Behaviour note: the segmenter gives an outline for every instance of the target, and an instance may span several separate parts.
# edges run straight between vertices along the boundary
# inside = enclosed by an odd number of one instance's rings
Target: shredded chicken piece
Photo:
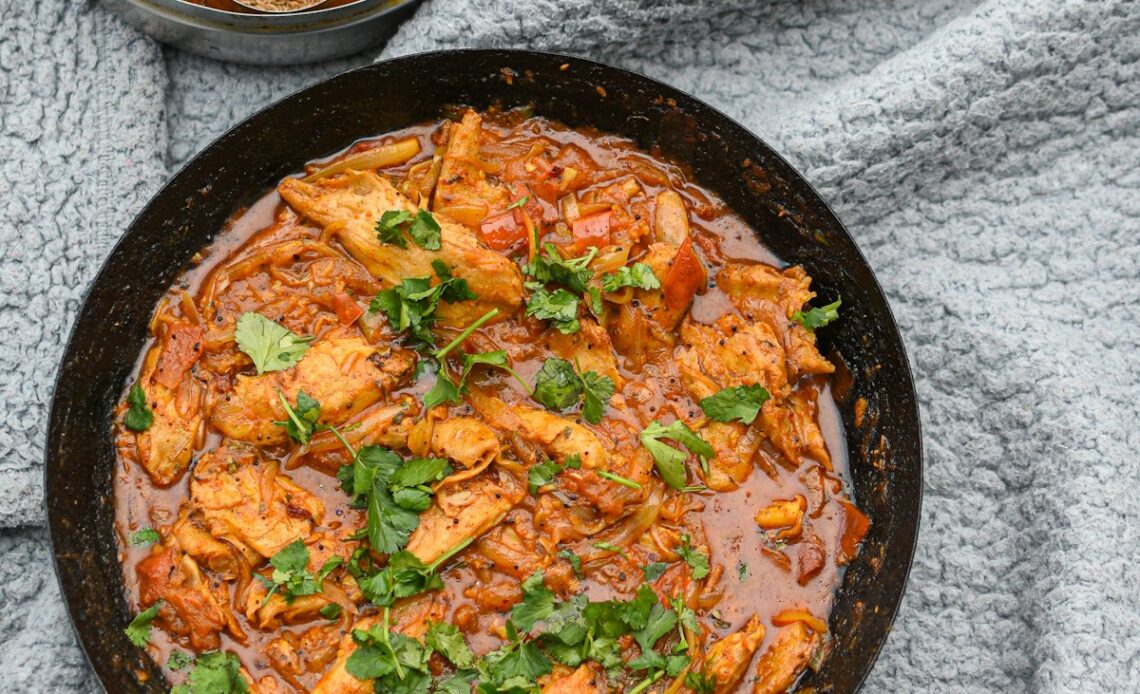
[[[734,263],[728,265],[718,276],[718,283],[746,318],[767,320],[781,335],[781,342],[785,351],[789,376],[793,380],[804,374],[825,374],[834,372],[834,366],[823,357],[817,349],[815,335],[790,318],[816,295],[809,289],[811,279],[800,265],[780,270],[764,264],[744,264]]]
[[[787,690],[796,680],[801,672],[810,661],[819,643],[819,637],[800,621],[782,628],[773,642],[758,660],[755,675],[756,683],[753,689],[753,694],[778,694]]]
[[[308,538],[314,523],[320,523],[324,513],[324,506],[317,497],[299,486],[278,470],[277,462],[263,460],[254,448],[235,443],[230,443],[204,457],[195,468],[190,485],[191,502],[200,510],[207,526],[214,536],[247,546],[267,559],[295,540]]]
[[[442,489],[438,492],[431,507],[420,516],[419,526],[412,532],[406,549],[426,564],[430,564],[461,544],[476,539],[500,522],[509,510],[523,498],[526,490],[507,474],[491,469],[474,479],[464,483]]]
[[[447,146],[443,154],[441,167],[433,201],[433,209],[450,216],[470,227],[474,228],[493,211],[504,209],[510,202],[510,193],[505,187],[491,183],[488,179],[485,163],[480,159],[479,150],[483,135],[482,119],[475,111],[467,110],[460,121],[450,127]]]
[[[743,628],[716,642],[707,651],[705,673],[714,680],[717,694],[731,691],[745,674],[753,656],[765,636],[765,629],[758,615],[753,615]]]
[[[136,571],[140,586],[140,602],[147,607],[160,600],[164,601],[157,617],[169,632],[188,638],[192,648],[203,650],[217,649],[220,644],[219,634],[229,623],[225,609],[210,590],[206,579],[196,562],[188,555],[174,548],[155,545],[151,554],[137,564]],[[235,636],[245,637],[238,631]]]
[[[766,530],[778,530],[775,538],[781,540],[798,538],[801,534],[804,514],[807,508],[806,499],[800,494],[789,500],[777,500],[757,512],[755,520],[758,525]]]
[[[404,349],[383,354],[378,353],[375,347],[358,337],[332,336],[317,342],[294,367],[257,376],[238,375],[233,391],[218,398],[211,416],[211,423],[229,438],[264,445],[286,442],[288,437],[285,428],[275,423],[287,420],[287,414],[280,400],[282,394],[294,407],[300,390],[317,400],[321,407],[320,423],[339,425],[377,401],[415,367],[415,356]]]
[[[596,664],[587,663],[580,666],[568,674],[551,674],[548,682],[541,689],[542,694],[605,694],[608,690],[604,674],[600,673]]]
[[[447,612],[448,603],[446,596],[437,592],[418,596],[399,602],[392,608],[390,631],[421,639],[431,622],[442,622]],[[341,640],[335,661],[312,690],[311,694],[373,694],[373,680],[358,680],[346,670],[347,661],[356,648],[351,629]],[[359,619],[354,625],[353,629],[365,630],[382,623],[381,617],[373,615]]]
[[[153,423],[147,430],[136,434],[136,444],[140,462],[157,485],[166,486],[176,482],[189,466],[195,445],[201,439],[204,420],[203,405],[204,390],[201,383],[191,376],[183,376],[172,389],[156,381],[157,371],[163,351],[162,345],[156,345],[147,354],[139,381],[146,395],[147,403],[154,415]]]
[[[440,302],[436,313],[440,326],[465,327],[494,307],[500,310],[499,320],[510,318],[522,304],[523,295],[521,275],[516,265],[505,257],[482,246],[472,231],[441,214],[435,216],[441,228],[441,248],[437,251],[425,250],[412,241],[406,249],[378,243],[374,227],[385,211],[396,210],[416,211],[416,207],[386,180],[371,172],[351,172],[309,184],[290,178],[282,182],[278,189],[282,197],[302,214],[325,226],[327,233],[336,235],[352,255],[387,286],[398,286],[405,277],[436,277],[431,261],[439,259],[455,276],[465,278],[478,299],[454,303]]]

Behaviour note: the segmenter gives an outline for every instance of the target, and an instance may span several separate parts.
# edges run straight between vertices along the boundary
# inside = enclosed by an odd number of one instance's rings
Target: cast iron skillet
[[[46,504],[56,569],[78,637],[103,685],[111,692],[164,692],[162,672],[122,634],[130,619],[113,530],[111,415],[145,339],[153,306],[194,254],[212,239],[232,212],[311,160],[340,150],[359,138],[439,117],[446,106],[534,105],[537,113],[576,126],[588,125],[634,138],[642,148],[659,147],[664,154],[690,166],[696,181],[712,189],[757,230],[765,243],[787,262],[805,264],[822,303],[843,297],[842,319],[820,332],[822,352],[841,357],[851,377],[836,379],[858,501],[872,521],[862,553],[848,569],[830,625],[837,645],[819,672],[808,676],[804,685],[835,692],[854,692],[866,677],[888,633],[906,583],[918,529],[922,484],[921,433],[913,385],[902,342],[881,288],[851,237],[809,184],[769,146],[723,114],[684,93],[642,76],[581,59],[526,51],[475,50],[419,54],[357,69],[296,93],[236,126],[196,157],[153,198],[117,244],[90,289],[75,324],[58,376],[46,445]],[[860,397],[870,405],[858,425],[853,412]]]

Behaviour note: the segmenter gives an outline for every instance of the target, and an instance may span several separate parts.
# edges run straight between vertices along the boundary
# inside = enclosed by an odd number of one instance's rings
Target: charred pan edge
[[[821,332],[821,351],[841,354],[854,376],[847,398],[839,402],[849,446],[857,498],[873,522],[860,556],[849,568],[830,623],[836,642],[821,670],[806,677],[802,687],[840,692],[858,690],[887,636],[904,591],[917,537],[922,491],[922,458],[919,413],[910,369],[893,316],[870,267],[841,223],[804,178],[760,139],[712,107],[649,78],[582,59],[528,51],[466,50],[428,53],[394,59],[348,72],[296,93],[235,126],[192,160],[149,202],[111,252],[84,299],[58,371],[45,448],[45,502],[55,568],[80,643],[105,688],[117,692],[162,692],[164,679],[158,667],[122,635],[131,615],[124,597],[113,527],[111,413],[143,342],[153,306],[198,250],[212,240],[234,209],[313,159],[328,155],[356,139],[437,117],[446,105],[533,104],[538,114],[576,126],[588,125],[627,136],[691,167],[695,180],[715,192],[762,235],[762,241],[786,261],[805,264],[822,299],[844,298],[844,319]],[[857,427],[853,404],[861,397],[869,403],[868,414]]]

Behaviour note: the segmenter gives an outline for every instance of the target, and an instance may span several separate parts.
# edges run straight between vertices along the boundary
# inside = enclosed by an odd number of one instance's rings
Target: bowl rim
[[[187,0],[113,0],[135,7],[142,11],[160,15],[171,22],[235,33],[256,33],[268,31],[298,33],[315,32],[385,16],[407,5],[415,4],[423,0],[358,0],[342,5],[299,12],[275,13],[238,12],[213,8]]]
[[[175,186],[204,155],[222,145],[239,130],[249,126],[283,104],[308,91],[354,74],[404,62],[412,63],[437,56],[468,55],[488,58],[558,60],[619,74],[674,93],[680,99],[710,112],[725,126],[759,143],[763,149],[795,175],[799,182],[847,238],[859,260],[867,267],[874,290],[882,297],[888,330],[897,338],[901,360],[899,375],[915,408],[915,474],[914,516],[911,541],[901,549],[905,551],[905,564],[901,573],[897,598],[890,605],[882,636],[862,660],[852,692],[862,689],[891,633],[909,586],[921,529],[924,494],[925,456],[921,411],[914,380],[911,360],[886,294],[865,255],[843,222],[807,177],[762,137],[717,107],[675,86],[637,71],[562,52],[506,48],[460,48],[434,50],[402,55],[340,72],[298,89],[262,107],[231,126],[188,159],[142,205],[109,250],[84,290],[55,371],[44,440],[42,481],[44,493],[41,503],[44,509],[53,571],[72,631],[88,665],[100,687],[106,690],[72,610],[62,578],[60,552],[52,520],[55,515],[49,496],[49,471],[54,453],[51,443],[59,436],[57,417],[57,396],[63,382],[63,370],[74,345],[81,317],[87,309],[94,289],[108,270],[112,260],[132,240],[130,232],[156,202],[170,193]],[[398,0],[392,7],[415,2],[420,0]],[[133,3],[151,0],[127,0]]]

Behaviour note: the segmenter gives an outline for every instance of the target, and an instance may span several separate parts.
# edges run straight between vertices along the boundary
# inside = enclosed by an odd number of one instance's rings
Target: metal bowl
[[[57,574],[81,644],[105,688],[116,693],[165,692],[162,673],[141,648],[133,647],[122,631],[131,619],[115,537],[112,477],[116,462],[111,429],[114,409],[145,340],[154,305],[197,252],[217,235],[233,212],[312,160],[338,151],[360,138],[439,118],[449,106],[533,106],[537,115],[630,137],[646,150],[658,150],[691,169],[693,180],[712,190],[753,228],[763,242],[783,260],[804,265],[821,297],[843,296],[844,318],[820,333],[820,348],[845,366],[834,384],[847,442],[856,497],[872,521],[862,551],[847,569],[830,622],[834,648],[819,670],[806,676],[801,689],[841,694],[858,690],[886,639],[906,584],[917,537],[922,493],[922,443],[918,407],[904,347],[886,299],[872,271],[847,231],[810,184],[768,145],[716,109],[658,81],[586,60],[530,51],[468,50],[418,54],[381,62],[334,77],[299,92],[250,117],[197,155],[153,198],[125,232],[94,281],[75,322],[57,378],[45,448],[46,508]]]
[[[286,14],[243,13],[214,9],[183,0],[104,0],[104,4],[133,26],[159,40],[195,54],[224,61],[266,65],[280,65],[316,62],[353,54],[378,45],[387,40],[421,0],[361,0],[333,7]]]

